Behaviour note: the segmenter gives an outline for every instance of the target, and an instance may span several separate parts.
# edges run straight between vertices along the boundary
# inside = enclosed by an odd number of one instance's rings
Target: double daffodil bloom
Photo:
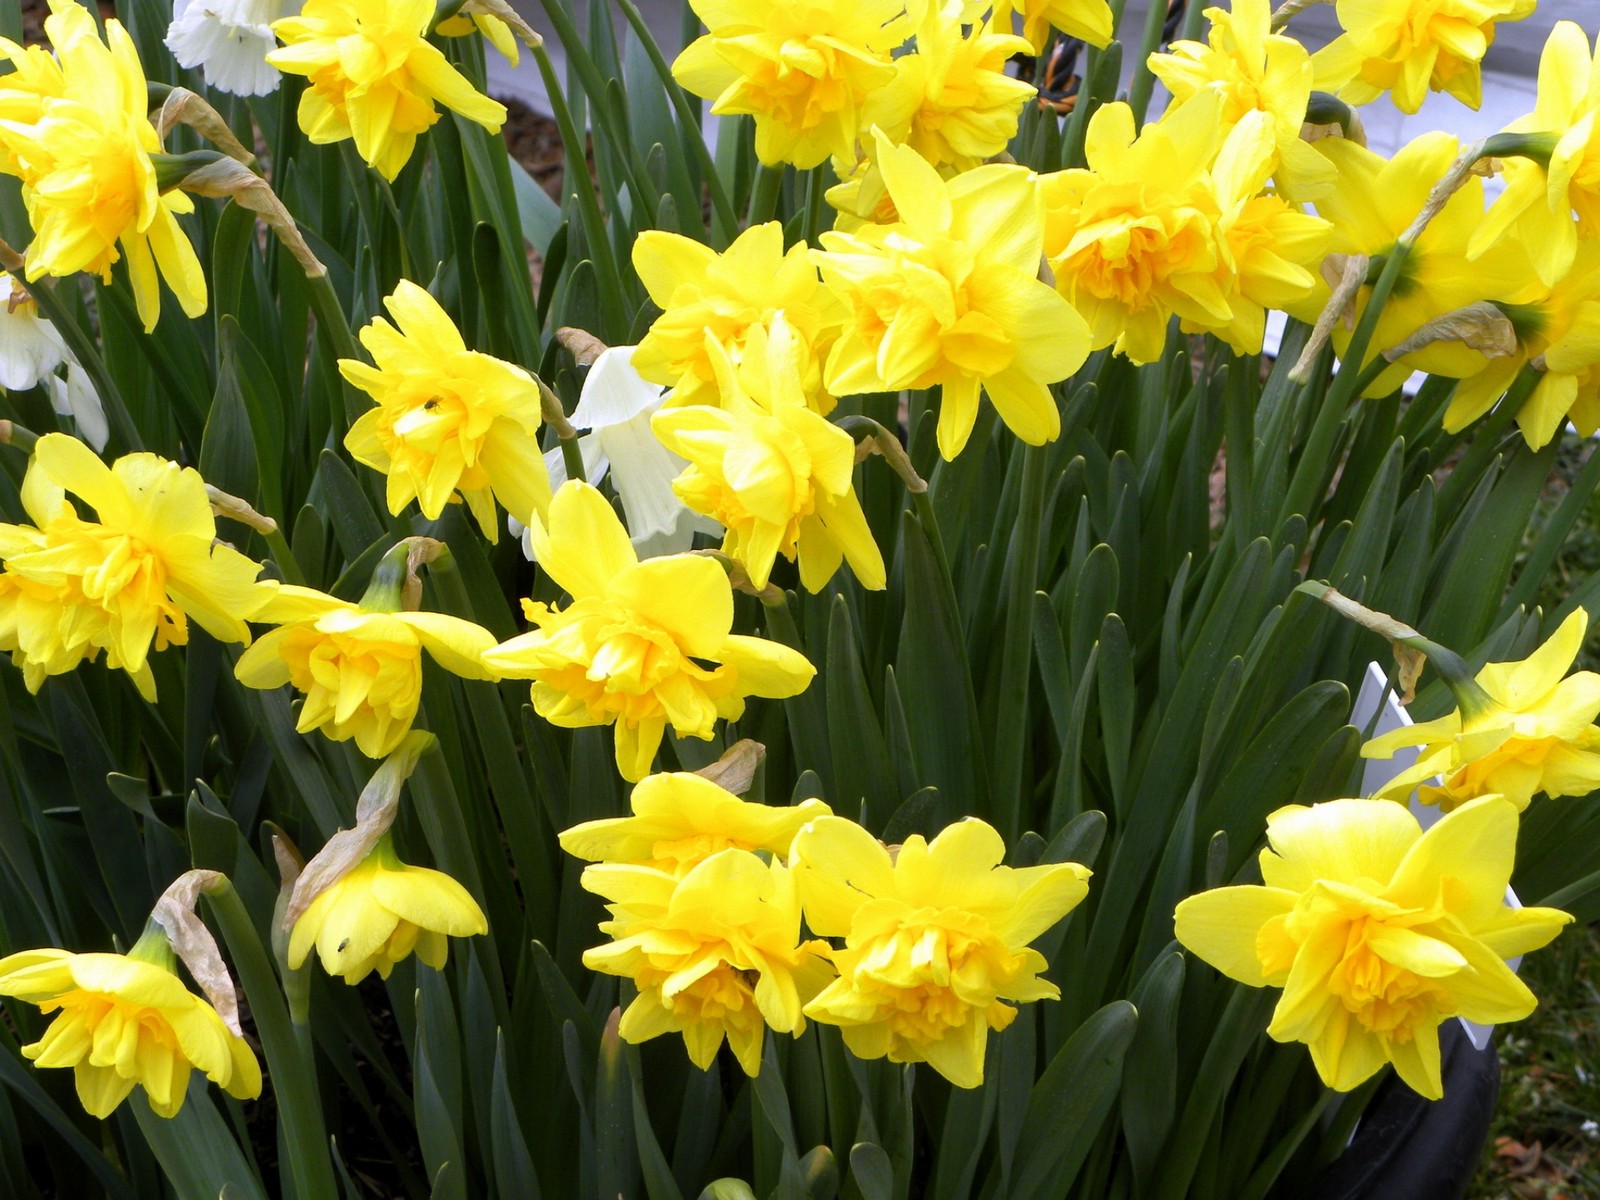
[[[1481,102],[1481,60],[1494,39],[1496,23],[1520,20],[1534,13],[1536,0],[1336,0],[1336,11],[1343,33],[1311,57],[1318,90],[1334,91],[1352,105],[1368,104],[1386,91],[1401,111],[1416,114],[1429,90],[1447,92],[1475,110]]]
[[[1264,886],[1222,887],[1185,899],[1176,908],[1176,936],[1184,947],[1231,978],[1250,986],[1283,988],[1267,1034],[1280,1042],[1305,1042],[1324,1083],[1348,1092],[1391,1062],[1406,1085],[1430,1100],[1442,1097],[1438,1026],[1453,1015],[1489,1025],[1518,1020],[1532,1012],[1538,1001],[1504,961],[1546,945],[1571,918],[1550,908],[1511,908],[1503,902],[1514,859],[1518,812],[1508,800],[1486,795],[1443,817],[1425,833],[1404,806],[1380,799],[1345,799],[1280,809],[1267,818],[1269,847],[1259,856]]]
[[[426,38],[437,8],[432,0],[307,0],[300,14],[274,22],[272,29],[285,45],[266,57],[278,70],[308,78],[298,109],[299,125],[313,143],[326,144],[353,138],[359,155],[391,182],[410,159],[418,136],[439,120],[438,103],[497,134],[507,115],[504,106],[478,92]]]
[[[156,1115],[174,1118],[185,1101],[191,1071],[197,1069],[240,1100],[259,1097],[263,1078],[253,1051],[208,1002],[188,990],[176,974],[175,959],[163,930],[151,926],[126,955],[107,953],[74,954],[57,948],[25,951],[0,959],[0,996],[15,997],[56,1016],[39,1041],[22,1047],[21,1053],[41,1068],[73,1067],[79,1099],[90,1116],[107,1119],[137,1085],[141,1084]]]
[[[1148,66],[1174,96],[1169,112],[1203,92],[1216,92],[1224,101],[1219,115],[1224,129],[1231,129],[1252,112],[1263,112],[1271,118],[1275,153],[1269,171],[1282,194],[1295,200],[1308,198],[1326,189],[1335,180],[1333,166],[1300,137],[1306,117],[1313,77],[1309,53],[1295,38],[1272,33],[1269,0],[1233,0],[1231,9],[1216,7],[1204,10],[1210,25],[1208,44],[1184,40],[1171,42],[1168,53],[1151,54]]]
[[[959,1088],[981,1085],[988,1031],[1005,1029],[1016,1017],[1015,1003],[1058,998],[1060,989],[1039,974],[1049,965],[1040,953],[1027,947],[1085,898],[1090,871],[1075,863],[1063,863],[1016,869],[1002,866],[1006,846],[994,828],[973,817],[949,826],[930,842],[915,834],[894,855],[859,825],[840,817],[824,817],[803,828],[794,840],[791,856],[809,929],[824,937],[844,939],[844,948],[832,952],[839,977],[804,1008],[810,1019],[840,1026],[846,1046],[861,1059],[888,1057],[891,1062],[925,1062]]]
[[[561,832],[559,841],[564,851],[586,861],[639,865],[681,877],[704,860],[724,850],[767,851],[781,859],[786,858],[795,835],[808,821],[831,814],[831,809],[820,799],[808,799],[793,807],[775,807],[746,801],[696,773],[676,772],[651,775],[637,783],[630,794],[631,816],[588,821]]]
[[[1459,708],[1438,719],[1392,731],[1366,742],[1361,751],[1366,758],[1387,758],[1403,747],[1420,747],[1416,764],[1390,781],[1377,795],[1404,802],[1416,787],[1420,801],[1448,810],[1485,794],[1503,795],[1520,812],[1539,791],[1552,796],[1585,795],[1600,787],[1600,729],[1594,725],[1600,714],[1600,674],[1585,671],[1567,675],[1583,643],[1589,618],[1585,610],[1578,607],[1543,645],[1525,660],[1486,664],[1475,679],[1487,699],[1464,711]],[[1441,785],[1428,782],[1436,775],[1444,776]]]
[[[647,774],[668,724],[681,736],[711,739],[718,718],[738,719],[749,696],[784,698],[803,692],[816,670],[799,652],[760,638],[732,634],[733,598],[728,576],[713,559],[689,554],[661,556],[641,562],[606,497],[585,483],[570,480],[555,493],[547,524],[535,518],[528,530],[536,561],[573,599],[564,609],[525,600],[524,612],[537,628],[490,650],[483,661],[506,678],[532,679],[532,703],[540,716],[563,728],[615,725],[616,762],[623,779],[638,781]]]
[[[437,520],[450,500],[462,497],[490,543],[497,541],[499,526],[495,500],[521,523],[547,508],[552,489],[537,436],[542,417],[538,384],[518,366],[467,348],[451,318],[426,290],[404,279],[384,302],[399,328],[378,316],[359,333],[376,366],[349,359],[338,360],[344,378],[378,402],[352,425],[344,441],[355,460],[386,474],[388,510],[398,516],[414,498],[426,517]]]
[[[118,21],[107,20],[103,43],[88,12],[72,0],[53,0],[44,26],[60,64],[53,68],[37,60],[37,53],[0,38],[0,54],[19,69],[0,86],[0,168],[19,176],[34,238],[26,253],[26,279],[90,272],[110,283],[112,264],[125,256],[139,316],[147,332],[156,327],[160,305],[160,279],[165,278],[187,316],[195,317],[206,311],[206,280],[194,249],[175,218],[194,209],[191,200],[180,191],[161,192],[151,155],[162,150],[158,133],[148,118],[148,86],[134,43]]]
[[[988,164],[946,181],[909,146],[895,147],[878,131],[876,161],[900,219],[891,225],[861,224],[852,233],[825,232],[816,258],[825,282],[847,305],[853,316],[827,358],[824,384],[836,395],[941,386],[937,439],[942,457],[952,460],[965,446],[976,420],[980,392],[986,393],[1008,428],[1027,444],[1041,445],[1060,434],[1060,414],[1048,385],[1068,377],[1087,358],[1090,332],[1077,312],[1038,277],[1044,220],[1034,178],[1024,167]]]
[[[992,20],[993,28],[1010,32],[1018,15],[1022,20],[1022,35],[1036,54],[1043,51],[1053,28],[1068,36],[1103,49],[1113,37],[1115,21],[1106,0],[997,0]]]
[[[479,936],[487,932],[487,921],[481,909],[463,886],[445,873],[400,862],[387,833],[365,858],[316,896],[291,929],[287,955],[289,967],[298,970],[314,947],[325,971],[354,986],[374,970],[386,980],[395,965],[414,953],[424,964],[438,971],[447,964],[449,937]]]
[[[1512,230],[1526,247],[1543,283],[1556,286],[1575,262],[1579,240],[1600,240],[1600,45],[1592,51],[1587,34],[1575,22],[1557,21],[1541,54],[1535,112],[1508,125],[1504,133],[1522,136],[1544,150],[1548,162],[1512,156],[1499,161],[1506,187],[1469,240],[1468,256],[1476,258]]]
[[[1163,119],[1136,130],[1131,109],[1124,103],[1109,103],[1096,110],[1087,124],[1085,151],[1088,168],[1055,172],[1040,178],[1045,210],[1044,247],[1058,290],[1087,321],[1093,349],[1111,346],[1137,363],[1157,361],[1165,350],[1168,324],[1174,313],[1197,327],[1222,328],[1234,319],[1220,276],[1224,255],[1216,232],[1221,210],[1209,170],[1222,140],[1222,97],[1214,91],[1201,91]]]
[[[48,434],[38,440],[22,489],[23,506],[36,525],[0,525],[0,651],[10,651],[30,690],[37,692],[46,677],[67,672],[105,652],[108,666],[127,671],[146,699],[155,699],[155,684],[147,660],[150,651],[187,643],[190,617],[219,640],[250,644],[246,623],[270,597],[274,585],[256,584],[260,565],[217,541],[217,529],[206,487],[197,472],[148,453],[127,454],[109,468],[82,442],[63,434]],[[68,498],[70,493],[94,511],[97,520],[83,520]]]
[[[665,447],[690,463],[673,488],[688,507],[725,526],[724,552],[744,566],[755,588],[765,588],[778,554],[799,562],[802,586],[817,593],[847,559],[863,587],[876,590],[886,587],[886,569],[853,487],[855,444],[850,435],[808,408],[802,390],[799,350],[780,314],[769,339],[758,327],[746,344],[743,368],[735,368],[714,343],[708,347],[717,358],[723,404],[659,410],[650,426]]]
[[[790,163],[802,171],[819,165],[830,156],[854,157],[858,139],[875,124],[892,125],[916,104],[912,92],[896,71],[890,55],[909,36],[900,0],[691,0],[691,6],[709,31],[684,49],[672,67],[674,77],[689,93],[712,100],[711,112],[718,115],[748,114],[754,117],[756,155],[768,167]]]
[[[1031,51],[1027,41],[979,22],[963,34],[962,0],[929,0],[916,32],[915,51],[896,59],[896,67],[917,102],[906,124],[891,131],[894,141],[909,145],[935,166],[949,164],[964,171],[1003,151],[1017,130],[1020,111],[1037,92],[1035,87],[1004,73],[1010,57]]]
[[[1541,289],[1521,245],[1504,239],[1475,261],[1468,261],[1467,244],[1484,216],[1482,180],[1472,175],[1431,220],[1404,258],[1398,280],[1378,318],[1372,340],[1374,351],[1398,346],[1435,319],[1481,301],[1518,304],[1537,297]],[[1326,138],[1315,145],[1338,169],[1337,184],[1315,201],[1318,213],[1333,224],[1330,251],[1340,255],[1363,254],[1373,259],[1367,278],[1374,283],[1384,261],[1427,202],[1431,190],[1460,153],[1456,138],[1437,132],[1418,137],[1387,160],[1350,140]],[[1400,358],[1378,375],[1364,393],[1371,398],[1392,393],[1415,370],[1465,379],[1486,368],[1485,353],[1461,341],[1439,341]],[[1333,345],[1342,354],[1349,343],[1351,328],[1339,320],[1332,330]],[[1294,313],[1313,320],[1326,292]],[[1371,291],[1364,286],[1356,299],[1354,315],[1358,322]]]
[[[774,220],[745,230],[720,254],[700,242],[664,231],[644,230],[633,243],[632,261],[653,302],[663,310],[632,354],[632,368],[646,380],[671,388],[667,405],[720,404],[716,369],[709,345],[715,342],[735,364],[742,361],[745,342],[757,326],[769,328],[780,312],[805,349],[801,355],[803,389],[810,404],[825,416],[836,402],[823,388],[820,360],[831,344],[845,313],[837,301],[821,285],[808,248],[801,242],[785,251],[782,224]]]
[[[1214,277],[1231,313],[1227,322],[1183,320],[1185,332],[1213,332],[1240,354],[1259,354],[1263,346],[1267,310],[1284,310],[1303,302],[1318,289],[1317,265],[1321,263],[1332,234],[1330,222],[1300,210],[1277,195],[1263,191],[1275,158],[1272,121],[1268,114],[1251,111],[1230,130],[1209,172],[1219,208],[1215,228],[1220,260]]]
[[[1571,421],[1585,438],[1600,428],[1600,243],[1585,241],[1576,245],[1574,260],[1558,282],[1541,295],[1526,296],[1521,304],[1500,306],[1515,334],[1515,352],[1490,359],[1482,369],[1459,380],[1441,423],[1447,432],[1457,432],[1484,415],[1505,395],[1520,371],[1536,363],[1538,381],[1515,415],[1528,447],[1538,451]]]
[[[589,969],[632,979],[639,992],[622,1016],[618,1031],[623,1040],[636,1044],[671,1032],[682,1034],[691,1062],[708,1070],[725,1037],[747,1075],[758,1074],[765,1029],[798,1035],[804,1030],[803,1007],[831,977],[825,942],[800,940],[801,910],[793,874],[777,861],[768,863],[744,849],[727,849],[705,858],[681,877],[646,866],[598,865],[585,868],[581,886],[606,898],[613,919],[600,925],[615,940],[584,952],[583,961]]]
[[[255,619],[277,625],[241,656],[235,667],[236,677],[247,686],[264,690],[289,684],[306,695],[296,725],[300,733],[320,730],[333,741],[354,740],[363,754],[375,759],[391,754],[408,732],[420,706],[423,650],[448,671],[466,679],[492,679],[481,655],[495,644],[492,634],[469,621],[438,612],[392,611],[381,599],[352,604],[307,587],[283,584]]]

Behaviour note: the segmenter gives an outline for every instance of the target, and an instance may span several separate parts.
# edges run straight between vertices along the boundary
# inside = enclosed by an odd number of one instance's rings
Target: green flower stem
[[[1001,674],[993,737],[994,796],[998,826],[1008,845],[1014,843],[1024,827],[1024,808],[1031,796],[1031,786],[1025,788],[1023,776],[1029,688],[1032,663],[1034,596],[1038,569],[1039,532],[1043,514],[1045,487],[1051,453],[1047,446],[1018,445],[1023,462],[1018,508],[1010,539],[1008,570],[1010,585],[1001,650]]]
[[[593,257],[600,294],[600,310],[613,322],[620,324],[629,310],[624,301],[618,265],[610,239],[605,235],[606,223],[586,170],[572,172],[575,177],[566,184],[568,193],[576,197],[588,238],[589,251]],[[585,142],[574,121],[559,79],[546,50],[541,46],[532,50],[547,92],[563,145],[570,148],[569,152],[580,157]],[[619,340],[608,327],[603,333],[608,341]]]
[[[559,438],[559,445],[568,480],[586,481],[587,477],[578,437]]]
[[[809,244],[815,244],[817,238],[824,228],[824,218],[826,210],[826,183],[827,167],[820,166],[807,173],[807,198],[804,222],[801,231],[801,240]]]
[[[270,532],[263,534],[273,560],[280,570],[285,582],[302,586],[305,582],[304,575],[280,525]]]
[[[765,164],[758,164],[748,214],[748,226],[753,227],[773,219],[781,192],[785,167],[770,167]]]
[[[1559,141],[1559,135],[1554,132],[1533,133],[1500,133],[1487,138],[1483,144],[1481,158],[1523,157],[1548,168],[1550,160]]]
[[[737,214],[717,171],[714,158],[700,133],[701,127],[697,114],[683,89],[672,76],[671,71],[654,38],[633,0],[616,0],[638,37],[677,113],[681,125],[704,176],[713,208],[713,239],[715,248],[723,248],[736,237],[739,230]]]
[[[337,357],[343,359],[361,359],[361,353],[348,321],[328,275],[324,273],[306,275],[311,307]],[[341,389],[344,400],[344,422],[338,425],[336,432],[340,441],[349,424],[353,424],[369,406],[364,397],[341,376]]]
[[[1314,524],[1312,507],[1321,499],[1319,491],[1326,486],[1325,475],[1330,466],[1345,414],[1352,403],[1357,401],[1365,387],[1391,364],[1381,357],[1357,370],[1353,364],[1363,363],[1380,315],[1408,257],[1409,245],[1400,242],[1385,256],[1383,266],[1367,300],[1342,360],[1317,416],[1279,514],[1279,523],[1294,513],[1306,517],[1308,524]]]
[[[309,1030],[302,1024],[299,1030],[294,1029],[279,981],[248,913],[231,883],[225,879],[206,895],[227,944],[262,1045],[284,1129],[284,1151],[298,1200],[335,1200],[338,1196],[313,1061],[309,1053]]]
[[[949,560],[945,549],[931,498],[931,490],[913,494],[912,498],[917,516],[922,525],[931,545],[942,574],[948,583],[951,578]]]
[[[1149,102],[1154,89],[1155,76],[1148,64],[1149,56],[1158,50],[1167,12],[1167,7],[1159,3],[1151,3],[1148,8],[1139,51],[1135,64],[1128,100],[1137,126],[1143,126]]]

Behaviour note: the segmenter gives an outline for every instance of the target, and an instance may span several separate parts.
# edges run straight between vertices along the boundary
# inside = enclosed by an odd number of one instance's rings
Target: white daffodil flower
[[[67,350],[61,336],[51,323],[39,316],[37,306],[23,287],[6,274],[0,272],[0,386],[9,391],[27,390],[48,379],[67,356]]]
[[[75,423],[77,435],[97,452],[103,451],[109,438],[109,427],[102,403],[88,374],[69,354],[66,363],[65,378],[52,374],[45,382],[53,410],[59,415],[71,417]]]
[[[175,0],[173,7],[174,18],[164,41],[182,66],[201,69],[208,86],[239,96],[265,95],[277,90],[281,74],[265,60],[266,54],[279,46],[270,24],[284,14],[284,0]]]
[[[718,523],[687,508],[672,490],[672,481],[688,466],[687,461],[667,451],[650,429],[650,417],[660,408],[664,389],[641,378],[631,365],[634,346],[619,346],[606,349],[591,365],[570,421],[577,429],[590,430],[578,442],[588,483],[597,485],[608,472],[622,504],[631,541],[642,558],[689,551],[696,531],[720,537],[723,531]],[[553,490],[567,480],[567,473],[559,447],[545,454]],[[527,533],[513,520],[512,533],[522,535],[524,553],[533,558]]]

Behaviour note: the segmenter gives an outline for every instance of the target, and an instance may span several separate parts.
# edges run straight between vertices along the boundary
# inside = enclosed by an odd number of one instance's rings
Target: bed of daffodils
[[[1431,91],[1477,105],[1483,52],[1534,0],[1336,0],[1342,34],[1312,54],[1294,36],[1306,0],[1155,4],[1140,22],[1106,0],[689,0],[678,57],[664,55],[632,0],[540,0],[559,56],[503,0],[141,0],[115,8],[51,0],[41,42],[24,42],[17,5],[0,15],[0,651],[0,1194],[10,1197],[911,1200],[1299,1196],[1343,1149],[1380,1086],[1443,1096],[1441,1038],[1526,1017],[1538,1003],[1513,966],[1600,908],[1600,675],[1576,669],[1600,578],[1548,578],[1600,479],[1600,455],[1548,491],[1561,440],[1600,427],[1600,66],[1590,29],[1557,22],[1541,56],[1535,110],[1481,143],[1427,132],[1386,158],[1365,146],[1360,106],[1382,97],[1413,113]],[[496,55],[538,69],[567,151],[561,204],[508,156],[485,66]],[[1373,661],[1414,719],[1380,734],[1351,698]]]

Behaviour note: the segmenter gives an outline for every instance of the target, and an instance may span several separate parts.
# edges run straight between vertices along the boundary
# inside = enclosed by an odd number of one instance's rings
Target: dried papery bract
[[[319,278],[327,275],[327,268],[314,254],[300,232],[293,217],[265,180],[240,162],[220,156],[213,160],[184,175],[179,185],[185,191],[209,197],[231,199],[263,220],[300,265],[308,278]]]
[[[155,123],[158,134],[163,142],[173,127],[181,123],[195,130],[216,146],[231,159],[249,167],[255,160],[255,155],[243,146],[221,115],[204,99],[186,88],[177,87],[170,90],[163,102]]]
[[[218,871],[195,869],[183,873],[164,891],[151,912],[150,920],[166,932],[169,944],[228,1028],[235,1036],[242,1036],[237,993],[233,980],[214,937],[194,911],[200,895],[226,885],[227,879]]]
[[[436,737],[427,731],[412,730],[383,762],[371,778],[358,799],[355,827],[334,834],[317,854],[304,865],[295,882],[283,919],[284,928],[292,928],[315,899],[366,858],[392,825],[397,813],[401,788],[414,770],[421,755],[437,743]]]
[[[734,795],[742,795],[747,792],[753,783],[755,774],[767,754],[765,746],[751,739],[741,739],[726,749],[718,760],[699,769],[695,773]]]

